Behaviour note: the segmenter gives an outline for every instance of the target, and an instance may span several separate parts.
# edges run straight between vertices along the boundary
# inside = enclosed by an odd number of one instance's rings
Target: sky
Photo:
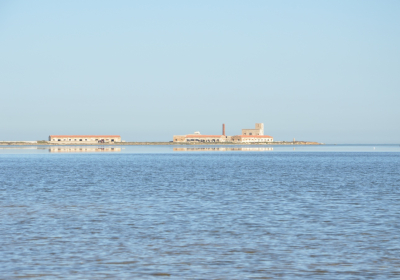
[[[242,128],[253,128],[255,123],[262,122],[265,126],[265,134],[273,136],[276,141],[304,140],[335,144],[400,143],[400,0],[375,1],[364,0],[356,1],[221,1],[88,1],[4,1],[0,2],[0,140],[46,140],[49,135],[82,134],[117,134],[127,141],[171,141],[173,135],[183,135],[199,131],[203,134],[221,134],[222,123],[226,124],[227,135],[239,135]]]

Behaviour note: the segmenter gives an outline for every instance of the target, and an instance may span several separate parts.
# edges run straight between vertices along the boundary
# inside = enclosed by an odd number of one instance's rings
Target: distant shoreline
[[[69,142],[56,143],[44,141],[39,141],[35,143],[34,141],[24,142],[0,142],[0,146],[16,145],[23,146],[35,146],[39,145],[48,146],[129,146],[152,145],[172,145],[179,146],[188,145],[192,146],[199,145],[233,145],[237,146],[242,145],[255,145],[259,146],[280,145],[324,145],[324,143],[313,142],[305,141],[300,141],[290,142],[280,141],[265,143],[244,143],[222,142],[217,143],[203,142],[197,142],[193,143],[185,142],[126,142],[104,143],[67,143]]]

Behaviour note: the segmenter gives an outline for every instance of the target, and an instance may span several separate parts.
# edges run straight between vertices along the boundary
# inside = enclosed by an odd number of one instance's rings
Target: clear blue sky
[[[221,134],[221,124],[225,122],[228,135],[241,134],[241,128],[252,128],[256,122],[265,122],[265,132],[278,140],[307,140],[328,143],[400,143],[400,1],[319,1],[47,1],[0,1],[0,140],[44,140],[51,134],[120,134],[126,141],[171,141],[174,134],[187,134],[198,130],[203,134]]]

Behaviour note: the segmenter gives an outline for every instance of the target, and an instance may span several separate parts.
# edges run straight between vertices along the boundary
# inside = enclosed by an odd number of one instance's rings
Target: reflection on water
[[[211,152],[242,151],[270,151],[271,153],[288,152],[296,153],[311,152],[315,153],[324,152],[365,152],[369,153],[386,152],[400,152],[400,145],[391,145],[294,145],[276,145],[272,146],[238,145],[181,145],[177,146],[169,145],[125,145],[121,146],[101,145],[58,145],[54,146],[46,145],[34,145],[30,146],[16,145],[10,145],[4,146],[0,145],[0,155],[5,154],[34,154],[53,153],[48,149],[55,150],[52,152],[57,154],[67,153],[67,149],[71,153],[78,152],[83,153],[85,148],[87,154],[91,154],[88,149],[97,149],[90,152],[117,152],[127,154],[160,153],[175,153],[178,151],[207,151]],[[114,146],[114,150],[110,149]]]
[[[189,147],[191,148],[173,148],[173,151],[271,151],[274,149],[271,147],[204,147],[196,148]]]
[[[121,148],[108,147],[56,147],[48,149],[50,153],[70,153],[89,152],[120,152],[121,150]]]

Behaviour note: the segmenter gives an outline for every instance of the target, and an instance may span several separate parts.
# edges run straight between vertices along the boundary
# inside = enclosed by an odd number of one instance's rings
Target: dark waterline
[[[20,151],[0,150],[0,275],[4,278],[30,277],[44,279],[60,278],[219,279],[361,279],[389,279],[400,278],[400,156],[394,144],[391,151],[349,151],[298,151],[282,150],[247,152],[176,152],[152,147],[138,152],[134,148],[113,152],[51,153],[48,147],[44,150]]]

